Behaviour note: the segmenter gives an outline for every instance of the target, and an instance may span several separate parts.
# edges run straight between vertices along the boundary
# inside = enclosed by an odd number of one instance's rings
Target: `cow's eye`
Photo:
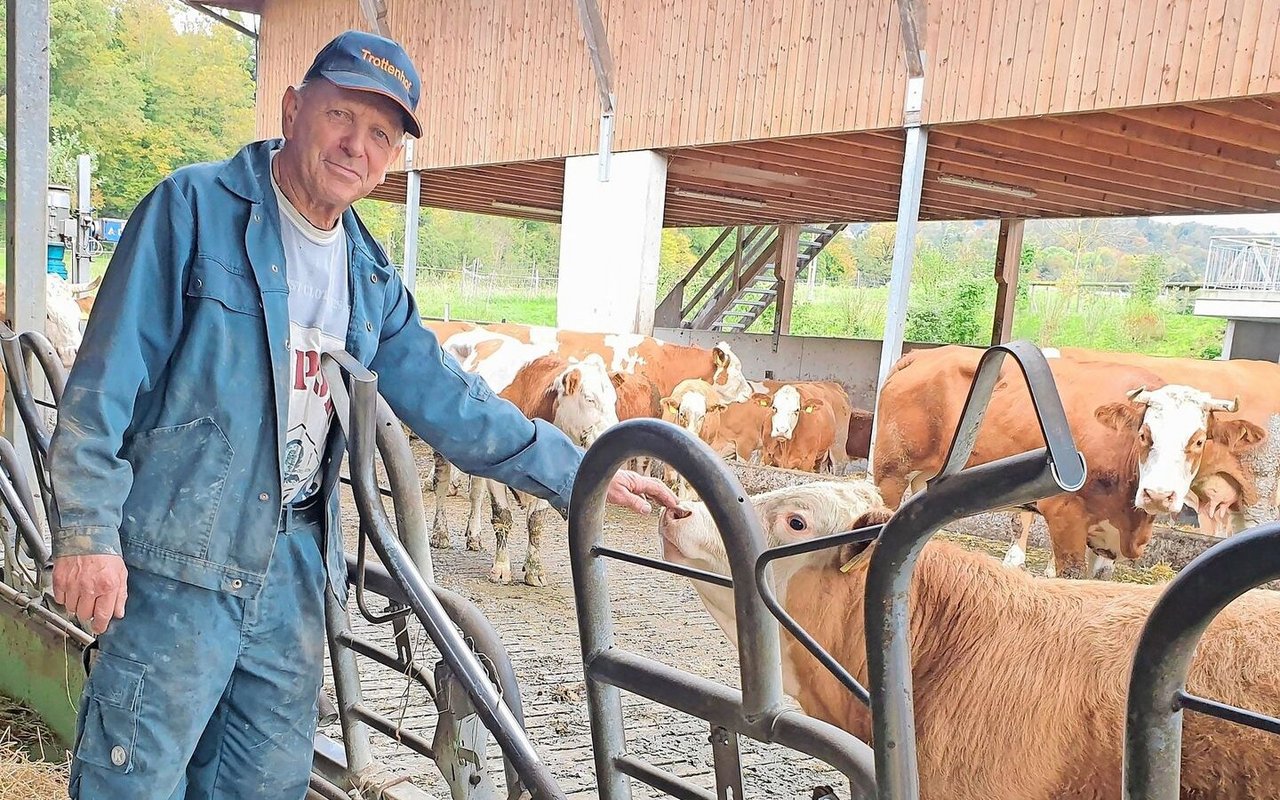
[[[788,518],[788,526],[794,531],[801,532],[807,529],[807,525],[804,519],[798,516],[792,516]]]

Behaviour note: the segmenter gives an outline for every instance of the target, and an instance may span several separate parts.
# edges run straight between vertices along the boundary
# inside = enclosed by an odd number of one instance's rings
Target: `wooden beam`
[[[900,29],[909,78],[919,78],[924,76],[925,63],[926,4],[924,0],[897,0],[900,19]]]
[[[601,107],[605,113],[613,113],[614,82],[614,65],[597,0],[577,0],[576,5],[583,28],[585,40],[595,72]]]
[[[1001,218],[996,254],[995,275],[997,290],[991,345],[1007,343],[1011,338],[1015,303],[1019,274],[1025,221],[1020,219]]]
[[[795,284],[797,275],[798,250],[801,224],[788,224],[781,226],[779,238],[778,251],[775,262],[774,274],[779,281],[776,297],[774,333],[780,335],[790,335],[790,328]]]
[[[385,38],[392,38],[390,27],[387,21],[388,11],[385,0],[359,0],[359,4],[365,16],[371,31]]]

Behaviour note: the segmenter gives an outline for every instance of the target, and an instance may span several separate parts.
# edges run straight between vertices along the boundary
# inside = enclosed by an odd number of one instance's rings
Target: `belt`
[[[279,530],[286,533],[291,532],[305,525],[312,525],[320,519],[324,505],[321,500],[322,492],[316,492],[309,497],[299,502],[283,506],[280,521]]]

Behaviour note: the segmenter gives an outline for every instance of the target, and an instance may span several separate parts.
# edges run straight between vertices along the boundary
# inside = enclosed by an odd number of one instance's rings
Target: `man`
[[[343,348],[380,375],[379,390],[402,421],[461,468],[547,499],[564,514],[582,452],[552,425],[527,419],[442,352],[386,258],[350,207],[382,181],[407,135],[418,137],[419,76],[405,52],[390,40],[354,31],[339,35],[318,54],[301,87],[287,89],[282,104],[283,141],[251,143],[227,162],[180,168],[139,204],[110,264],[63,398],[50,459],[59,512],[54,542],[54,598],[102,635],[80,710],[70,795],[85,800],[166,800],[170,798],[300,799],[306,794],[322,669],[324,591],[347,597],[336,487],[342,446],[318,355]],[[610,486],[609,501],[647,513],[645,494],[670,507],[676,500],[659,482],[621,471]]]

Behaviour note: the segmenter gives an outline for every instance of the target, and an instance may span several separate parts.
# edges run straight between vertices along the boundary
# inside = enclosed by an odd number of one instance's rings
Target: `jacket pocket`
[[[215,259],[205,256],[197,256],[193,264],[185,292],[188,297],[214,300],[230,311],[260,317],[264,315],[262,299],[254,279],[244,274],[235,272]]]
[[[120,773],[130,773],[133,769],[146,665],[107,653],[100,653],[89,679],[84,702],[82,728],[76,755],[80,760],[104,769]]]
[[[156,547],[170,552],[202,559],[207,557],[210,541],[233,457],[232,447],[215,420],[206,416],[184,424],[157,428],[138,434],[131,444],[128,457],[134,472],[133,489],[126,504],[121,534],[128,542]]]

